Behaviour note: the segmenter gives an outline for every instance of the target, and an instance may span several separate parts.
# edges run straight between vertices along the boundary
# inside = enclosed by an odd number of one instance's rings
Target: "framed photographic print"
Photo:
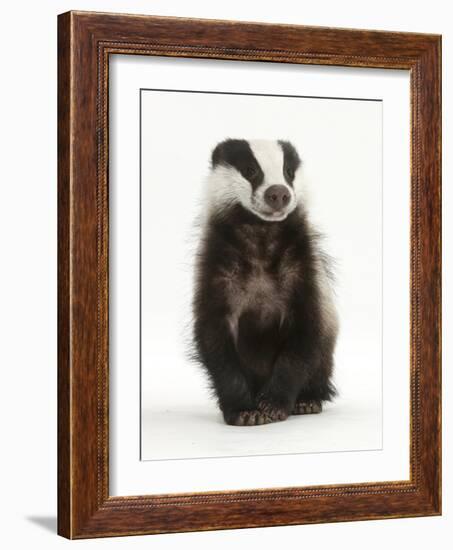
[[[441,514],[440,241],[441,184],[440,85],[441,38],[434,35],[80,12],[59,15],[58,197],[59,209],[58,531],[67,538],[78,538],[433,515]]]

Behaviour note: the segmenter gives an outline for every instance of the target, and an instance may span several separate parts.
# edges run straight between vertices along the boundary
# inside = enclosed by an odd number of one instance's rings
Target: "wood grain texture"
[[[59,15],[59,126],[58,131],[59,251],[59,344],[58,391],[59,395],[58,532],[65,537],[76,538],[369,519],[440,514],[440,404],[440,230],[441,224],[440,37],[431,35],[156,17],[75,12]],[[411,78],[411,307],[411,480],[407,481],[314,487],[125,497],[109,497],[108,482],[108,62],[110,54],[136,54],[366,67],[410,70]]]
[[[67,14],[60,18],[58,30],[58,532],[70,535],[71,498],[70,447],[71,426],[70,419],[70,328],[69,243],[69,231],[70,163],[70,79],[69,46],[70,18]]]

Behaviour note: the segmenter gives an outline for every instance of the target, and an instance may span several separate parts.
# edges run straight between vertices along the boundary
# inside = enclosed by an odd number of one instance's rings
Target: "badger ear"
[[[225,164],[226,160],[226,154],[225,148],[226,150],[226,145],[229,140],[225,140],[223,141],[218,143],[212,152],[211,157],[211,162],[212,168],[214,168],[218,165],[221,164]]]
[[[212,152],[211,158],[212,168],[214,168],[218,165],[228,165],[237,166],[242,160],[246,160],[251,157],[253,157],[253,153],[251,151],[249,143],[243,139],[234,139],[228,138],[220,142],[219,142]]]

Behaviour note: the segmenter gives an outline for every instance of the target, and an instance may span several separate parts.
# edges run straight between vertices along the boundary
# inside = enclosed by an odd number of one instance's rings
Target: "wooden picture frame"
[[[437,35],[312,27],[81,12],[69,12],[58,16],[58,359],[58,533],[68,538],[80,538],[250,527],[436,515],[441,514],[441,240],[441,84],[440,80],[441,40]],[[108,104],[109,58],[111,54],[225,59],[410,70],[411,102],[411,155],[410,302],[411,306],[410,365],[410,439],[410,481],[184,494],[141,495],[130,497],[109,496],[109,308]]]

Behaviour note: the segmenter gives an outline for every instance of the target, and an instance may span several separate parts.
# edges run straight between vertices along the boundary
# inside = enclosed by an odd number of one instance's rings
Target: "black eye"
[[[245,171],[246,171],[246,175],[248,178],[252,178],[257,176],[257,172],[258,173],[256,168],[252,166],[248,166]]]
[[[285,166],[284,170],[285,174],[289,179],[293,179],[294,175],[294,172],[292,168],[288,166]]]

